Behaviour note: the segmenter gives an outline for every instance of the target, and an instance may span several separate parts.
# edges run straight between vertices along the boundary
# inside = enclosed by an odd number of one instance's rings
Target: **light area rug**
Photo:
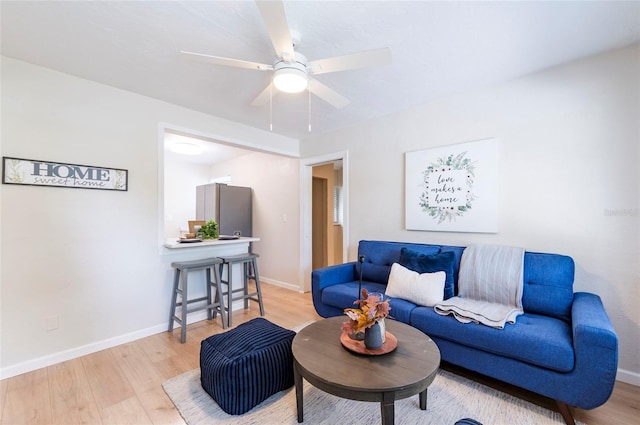
[[[463,418],[472,418],[486,425],[531,425],[564,424],[560,414],[493,389],[447,371],[440,370],[434,381],[428,388],[427,411],[420,410],[417,396],[395,401],[395,423],[401,425],[429,424],[438,425],[452,424]],[[277,393],[243,415],[235,416],[226,414],[202,388],[200,382],[200,369],[195,369],[164,382],[162,386],[188,425],[206,424],[279,425],[297,424],[296,398],[294,388]],[[374,424],[381,422],[380,403],[354,401],[340,398],[323,392],[304,381],[304,424],[353,424],[357,423]]]

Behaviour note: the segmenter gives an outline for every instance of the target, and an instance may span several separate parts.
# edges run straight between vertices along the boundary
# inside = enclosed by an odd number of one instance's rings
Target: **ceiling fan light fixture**
[[[278,69],[274,72],[273,83],[278,90],[287,93],[296,93],[304,91],[307,87],[308,81],[307,73],[300,69],[292,67],[285,67]]]
[[[175,143],[170,146],[170,150],[173,152],[184,155],[188,155],[193,156],[202,154],[202,148],[196,144],[179,142],[181,143]]]

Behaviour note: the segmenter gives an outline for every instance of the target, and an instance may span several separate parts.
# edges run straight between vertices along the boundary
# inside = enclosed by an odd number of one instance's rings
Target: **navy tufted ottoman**
[[[201,342],[200,361],[202,387],[218,404],[228,414],[239,415],[248,411],[272,395],[293,386],[293,359],[291,347],[295,332],[285,329],[262,318],[255,318],[229,331],[211,336]]]

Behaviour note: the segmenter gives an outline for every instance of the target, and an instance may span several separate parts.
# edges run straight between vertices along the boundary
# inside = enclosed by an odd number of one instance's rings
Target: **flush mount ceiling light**
[[[306,90],[308,83],[308,77],[305,65],[298,62],[288,63],[280,62],[274,66],[275,70],[273,79],[273,83],[278,90],[287,93],[296,93]]]
[[[190,156],[200,155],[202,152],[202,148],[197,145],[192,143],[187,143],[182,142],[178,143],[175,143],[171,145],[169,149],[173,152],[184,155],[192,155]]]

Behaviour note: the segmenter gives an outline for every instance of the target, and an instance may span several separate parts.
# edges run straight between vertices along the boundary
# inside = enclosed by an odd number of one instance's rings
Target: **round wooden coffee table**
[[[296,392],[298,423],[303,422],[303,378],[316,387],[328,393],[344,398],[362,401],[381,402],[382,425],[394,424],[394,401],[419,394],[420,409],[427,410],[427,388],[435,378],[440,362],[440,352],[435,343],[422,332],[408,325],[386,318],[386,330],[396,337],[399,346],[393,351],[383,355],[364,355],[355,353],[345,348],[340,341],[342,323],[347,320],[345,315],[318,321],[302,329],[293,340],[292,349],[294,360],[294,375]]]

